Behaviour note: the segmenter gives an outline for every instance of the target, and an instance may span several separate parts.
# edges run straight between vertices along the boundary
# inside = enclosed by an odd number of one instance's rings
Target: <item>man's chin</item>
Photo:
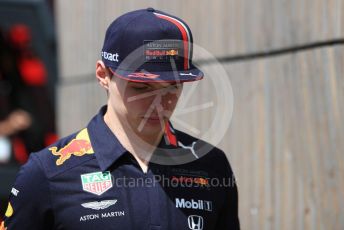
[[[153,118],[147,118],[149,119],[143,118],[138,126],[136,130],[138,134],[145,135],[151,135],[158,134],[164,131],[165,122],[167,122],[163,119]]]

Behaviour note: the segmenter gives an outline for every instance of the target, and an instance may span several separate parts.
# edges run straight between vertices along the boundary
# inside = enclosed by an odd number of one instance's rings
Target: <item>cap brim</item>
[[[123,70],[117,69],[113,69],[110,67],[111,72],[117,77],[130,81],[137,82],[188,82],[197,81],[202,79],[204,75],[203,72],[194,66],[192,66],[193,68],[183,71],[154,72],[142,71],[139,72]]]

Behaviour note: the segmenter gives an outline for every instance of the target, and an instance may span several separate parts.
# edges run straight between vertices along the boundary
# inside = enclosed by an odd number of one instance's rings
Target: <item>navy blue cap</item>
[[[142,82],[183,82],[199,80],[203,78],[203,72],[193,65],[192,61],[193,41],[191,31],[187,24],[179,18],[151,8],[147,8],[126,13],[111,23],[106,32],[105,39],[101,54],[105,66],[109,67],[115,76],[131,81]]]

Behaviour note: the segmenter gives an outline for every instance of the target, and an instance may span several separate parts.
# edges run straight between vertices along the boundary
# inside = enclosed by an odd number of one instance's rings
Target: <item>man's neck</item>
[[[129,125],[124,122],[121,122],[113,111],[109,107],[104,116],[104,120],[107,125],[117,138],[124,148],[130,152],[135,158],[138,162],[144,172],[147,172],[149,162],[151,157],[153,153],[160,141],[163,135],[163,129],[159,134],[147,136],[143,135],[139,135],[133,131],[131,127],[126,127]]]

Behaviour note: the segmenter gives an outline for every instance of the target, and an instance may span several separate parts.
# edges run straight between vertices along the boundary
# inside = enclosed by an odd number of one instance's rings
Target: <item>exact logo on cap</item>
[[[114,62],[119,62],[118,58],[119,56],[119,54],[117,53],[114,54],[103,51],[102,50],[101,55],[102,57],[107,60]]]

